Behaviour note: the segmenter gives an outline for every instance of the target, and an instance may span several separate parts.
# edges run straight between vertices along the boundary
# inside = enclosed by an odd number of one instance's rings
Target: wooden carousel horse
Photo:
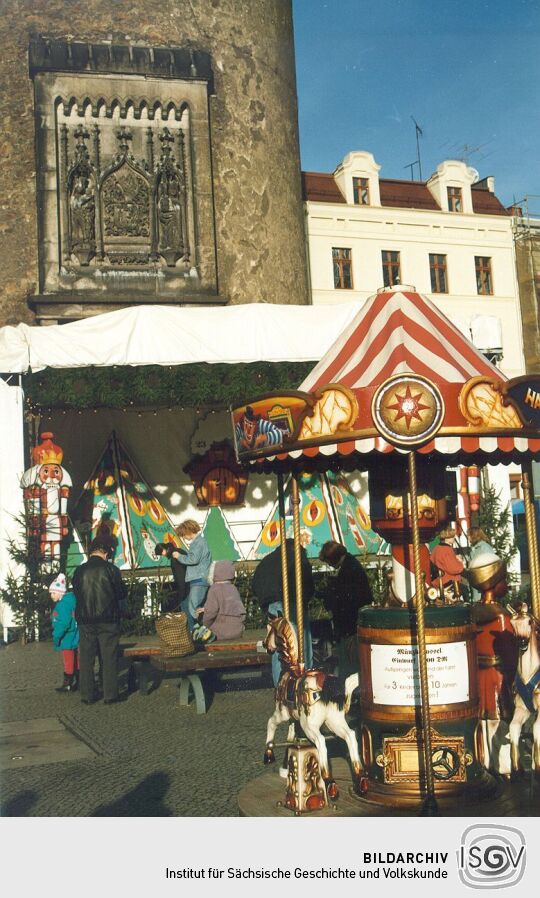
[[[359,681],[358,673],[353,674],[344,681],[319,669],[303,671],[298,662],[298,645],[295,630],[285,618],[279,616],[269,623],[265,646],[270,653],[277,651],[284,669],[275,691],[275,710],[268,722],[264,760],[266,764],[274,762],[274,736],[278,724],[291,720],[287,741],[292,742],[294,738],[294,721],[298,721],[305,735],[317,748],[322,775],[325,783],[328,797],[334,800],[338,795],[338,789],[330,771],[325,739],[320,730],[324,723],[332,733],[346,741],[354,774],[355,788],[358,792],[365,791],[366,784],[362,775],[363,769],[355,733],[346,722],[345,716],[350,707],[352,694]]]
[[[524,603],[518,613],[513,613],[511,623],[518,640],[519,656],[516,676],[514,681],[515,707],[514,713],[510,726],[511,755],[512,769],[514,773],[522,770],[519,754],[519,741],[523,725],[532,715],[536,714],[536,719],[533,725],[533,749],[532,764],[536,774],[540,776],[540,622],[528,610],[528,606]]]

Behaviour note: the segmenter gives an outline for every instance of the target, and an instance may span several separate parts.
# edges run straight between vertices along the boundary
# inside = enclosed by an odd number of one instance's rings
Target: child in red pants
[[[77,690],[79,663],[78,654],[79,632],[75,616],[76,597],[73,592],[67,591],[65,575],[59,574],[49,587],[51,598],[55,605],[52,617],[52,634],[55,651],[62,651],[64,670],[63,684],[55,691],[62,692],[71,692]]]

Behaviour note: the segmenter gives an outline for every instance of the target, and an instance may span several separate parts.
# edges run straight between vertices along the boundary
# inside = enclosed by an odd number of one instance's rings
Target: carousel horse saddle
[[[276,701],[290,708],[310,707],[321,699],[321,692],[327,676],[323,671],[315,670],[298,676],[288,671],[283,673],[276,688]]]

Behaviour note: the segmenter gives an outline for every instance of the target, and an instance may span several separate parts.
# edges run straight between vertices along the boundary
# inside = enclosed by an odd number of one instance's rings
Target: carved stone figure
[[[71,245],[72,251],[77,257],[81,265],[87,265],[95,252],[95,202],[94,191],[89,178],[81,173],[74,178],[71,189],[70,200]]]
[[[158,206],[159,210],[159,233],[160,237],[159,248],[162,255],[166,258],[167,264],[175,264],[168,259],[174,254],[178,259],[181,254],[182,246],[182,238],[180,192],[180,186],[177,179],[171,178],[162,180],[160,187],[160,193]],[[173,249],[173,254],[166,252]]]

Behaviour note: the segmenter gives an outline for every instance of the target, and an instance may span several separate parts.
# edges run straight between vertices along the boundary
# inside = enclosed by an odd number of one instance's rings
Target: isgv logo
[[[526,848],[525,837],[520,830],[508,826],[488,824],[476,824],[467,828],[462,834],[458,857],[459,876],[462,883],[471,888],[484,889],[499,889],[516,885],[523,878],[526,862]]]

